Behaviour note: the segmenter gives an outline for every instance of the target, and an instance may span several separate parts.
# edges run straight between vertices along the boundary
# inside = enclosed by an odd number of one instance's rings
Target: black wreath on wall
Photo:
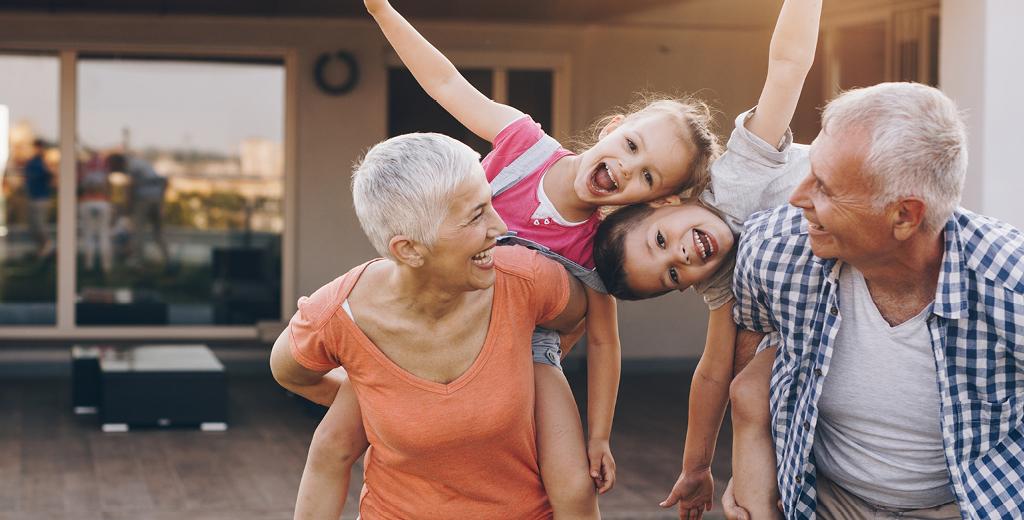
[[[318,58],[315,64],[314,71],[314,78],[317,85],[320,90],[327,95],[336,96],[344,95],[352,91],[357,86],[359,79],[359,69],[357,61],[352,54],[346,51],[338,51],[334,53],[322,53]],[[326,70],[333,60],[340,61],[347,69],[347,78],[343,81],[339,83],[330,83],[325,76]]]

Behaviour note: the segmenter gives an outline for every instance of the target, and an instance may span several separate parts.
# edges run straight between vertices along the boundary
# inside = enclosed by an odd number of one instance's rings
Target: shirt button
[[[808,421],[805,421],[802,423],[803,429],[808,430],[810,429],[810,425]]]
[[[538,220],[534,220],[533,223],[535,225],[539,225],[540,223],[540,221]]]
[[[797,475],[795,478],[795,482],[799,484],[800,483],[802,482],[802,475]]]
[[[830,308],[830,313],[832,316],[836,316],[839,314],[839,310],[838,307],[834,306]]]
[[[823,376],[823,371],[819,368],[815,368],[814,370],[814,374],[819,377]]]

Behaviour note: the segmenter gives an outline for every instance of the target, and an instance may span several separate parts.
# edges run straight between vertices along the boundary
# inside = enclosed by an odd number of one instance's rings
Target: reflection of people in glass
[[[159,250],[162,262],[166,263],[168,259],[168,249],[162,233],[162,211],[167,184],[167,180],[156,172],[150,163],[137,157],[116,153],[109,156],[107,160],[108,170],[122,172],[128,176],[131,182],[129,206],[131,210],[131,221],[134,229],[132,247],[136,259],[140,260],[144,258],[144,244],[141,239],[144,227],[149,227],[152,231],[152,237]]]
[[[111,225],[112,209],[107,168],[98,154],[90,152],[88,156],[81,164],[79,183],[79,220],[81,225],[82,241],[85,268],[91,272],[95,267],[96,254],[99,253],[102,271],[105,274],[109,273],[112,265]]]
[[[29,227],[30,233],[37,247],[37,255],[42,258],[51,255],[54,251],[55,247],[51,239],[47,228],[52,200],[52,192],[53,175],[45,162],[46,142],[37,138],[33,143],[33,155],[25,165],[24,171],[25,179],[25,186],[29,201]]]

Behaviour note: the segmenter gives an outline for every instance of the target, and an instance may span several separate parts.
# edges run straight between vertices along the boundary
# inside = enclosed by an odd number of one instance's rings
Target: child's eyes
[[[670,277],[674,283],[678,285],[679,281],[678,273],[675,267],[671,267],[668,272]]]
[[[636,145],[631,139],[627,138],[626,139],[627,145],[629,149],[631,152],[635,152],[637,150],[637,146]]]
[[[643,174],[644,178],[647,183],[650,187],[653,187],[653,177],[649,171],[644,169]]]
[[[660,231],[658,231],[656,237],[657,245],[661,248],[665,248],[666,242],[664,237]]]

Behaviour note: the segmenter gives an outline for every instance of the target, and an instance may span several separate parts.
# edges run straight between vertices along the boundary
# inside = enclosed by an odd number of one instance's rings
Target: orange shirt
[[[530,520],[551,518],[552,512],[540,479],[535,438],[533,365],[531,353],[531,334],[536,324],[554,318],[566,307],[569,292],[568,275],[560,265],[522,247],[500,247],[494,250],[496,273],[490,324],[483,347],[470,369],[451,383],[443,384],[416,377],[389,360],[360,330],[341,306],[368,263],[356,268],[299,301],[299,309],[290,322],[291,352],[300,364],[315,371],[344,366],[352,382],[362,411],[364,427],[371,447],[367,453],[360,513],[365,520],[504,518]]]

